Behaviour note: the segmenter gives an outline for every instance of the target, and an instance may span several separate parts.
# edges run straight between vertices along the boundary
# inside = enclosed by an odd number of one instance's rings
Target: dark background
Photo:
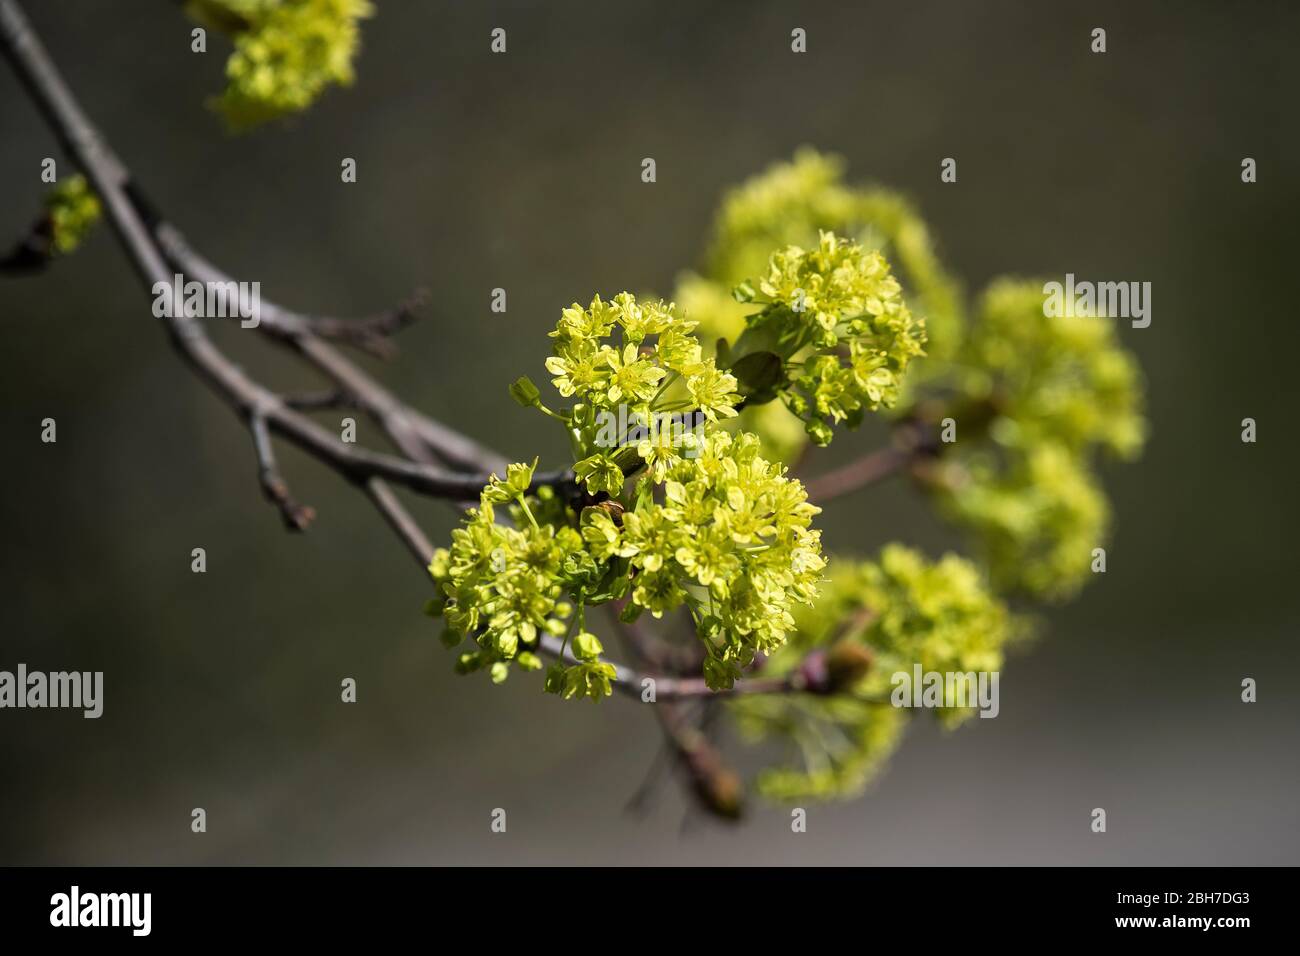
[[[365,28],[358,83],[289,122],[231,138],[203,102],[220,89],[227,44],[212,35],[206,57],[189,53],[190,21],[163,0],[30,0],[24,5],[84,105],[151,195],[211,259],[298,308],[361,315],[427,285],[434,300],[382,376],[416,405],[503,450],[560,464],[561,442],[510,401],[504,386],[525,371],[542,381],[547,331],[567,302],[626,289],[670,292],[675,274],[698,260],[720,192],[806,143],[846,156],[852,180],[875,180],[911,194],[933,227],[946,263],[974,292],[999,273],[1152,281],[1153,325],[1121,330],[1147,374],[1153,437],[1140,464],[1107,469],[1117,519],[1108,568],[1075,603],[1048,613],[1046,635],[1004,670],[1001,717],[946,734],[919,719],[885,773],[862,800],[812,809],[807,835],[792,836],[785,809],[760,809],[737,829],[692,819],[671,783],[644,818],[623,810],[659,745],[658,729],[636,703],[566,704],[541,695],[538,679],[457,678],[420,607],[427,585],[363,498],[290,448],[280,458],[298,495],[321,513],[308,535],[288,536],[257,489],[248,432],[174,356],[109,229],[41,277],[0,283],[0,420],[5,464],[0,507],[0,668],[105,670],[105,716],[92,722],[71,711],[0,711],[0,863],[853,862],[880,863],[1299,863],[1297,729],[1294,393],[1298,183],[1296,8],[1281,4],[386,3]],[[6,66],[0,79],[0,235],[20,236],[40,206],[40,159],[61,154]],[[953,540],[900,483],[836,503],[823,520],[831,549],[867,553],[896,537],[936,550]],[[290,362],[233,331],[222,339],[257,374],[306,383]],[[437,502],[415,502],[432,537],[443,541],[454,516]],[[828,464],[869,446],[870,437],[836,441]],[[509,53],[489,54],[489,30],[507,28]],[[1107,28],[1109,53],[1089,53],[1091,27]],[[1109,833],[1089,833],[1089,810],[1107,808]],[[959,183],[938,182],[944,156],[958,158]],[[358,159],[359,183],[339,183],[343,156]],[[508,314],[488,312],[494,286],[508,288]],[[342,677],[357,678],[359,703],[339,703]],[[1259,183],[1240,183],[1241,157],[1259,161]],[[508,834],[489,833],[492,808],[508,809]],[[808,54],[789,52],[792,27],[808,30]],[[1259,703],[1239,702],[1244,676],[1259,681]],[[643,156],[657,158],[658,183],[639,182]],[[1258,419],[1258,444],[1239,441],[1244,416]],[[194,806],[207,808],[209,833],[190,833]],[[58,419],[58,444],[38,440],[45,416]],[[189,571],[195,546],[208,549],[208,574]]]

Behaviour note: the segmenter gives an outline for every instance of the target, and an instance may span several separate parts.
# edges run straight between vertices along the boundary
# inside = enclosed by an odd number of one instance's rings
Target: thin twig
[[[259,466],[259,479],[265,495],[279,509],[287,528],[297,531],[305,531],[316,515],[314,508],[298,504],[290,493],[286,482],[279,473],[266,420],[261,414],[255,412],[250,415],[249,425]]]
[[[412,456],[421,445],[450,467],[460,470],[503,473],[505,459],[458,432],[407,406],[328,343],[320,340],[312,331],[312,319],[263,298],[260,304],[258,331],[295,350],[330,379],[380,424],[404,453]],[[152,222],[152,231],[169,262],[182,273],[204,283],[225,283],[234,280],[196,252],[175,227],[159,218],[142,196],[139,189],[130,192],[139,211]]]
[[[688,720],[678,704],[667,703],[656,707],[656,714],[664,731],[665,738],[677,758],[677,762],[698,800],[717,817],[735,821],[742,815],[744,802],[744,787],[739,775],[729,768],[718,751],[699,728]]]
[[[285,404],[279,396],[252,379],[226,357],[208,337],[200,321],[189,314],[177,293],[162,319],[175,348],[197,373],[246,419],[255,411],[263,416],[270,430],[352,479],[385,478],[425,494],[461,501],[475,498],[486,482],[487,474],[454,473],[437,466],[368,450],[345,442]],[[0,0],[0,27],[6,52],[25,85],[71,157],[83,170],[103,203],[109,220],[148,290],[158,285],[172,288],[172,273],[127,192],[128,173],[90,123],[14,0]],[[563,471],[536,475],[534,486],[572,486],[571,476]],[[328,345],[313,337],[302,339],[324,352]]]
[[[413,296],[396,307],[359,320],[351,320],[321,316],[306,316],[303,320],[306,328],[319,337],[346,343],[378,358],[388,360],[397,355],[397,348],[390,338],[418,318],[418,310],[428,299],[427,290],[418,290]]]
[[[908,469],[936,456],[941,452],[943,445],[935,441],[935,429],[929,418],[935,415],[933,409],[926,409],[924,415],[909,417],[895,426],[889,446],[874,450],[840,467],[804,481],[809,500],[816,504],[821,504],[857,490],[862,489]]]
[[[912,452],[892,446],[870,452],[840,467],[805,481],[809,500],[818,505],[856,490],[866,487],[903,470],[912,459]]]
[[[392,529],[402,540],[421,567],[426,568],[432,561],[434,548],[410,514],[397,498],[394,492],[381,480],[372,478],[364,483],[366,492],[384,517]]]
[[[289,407],[302,411],[345,408],[356,407],[356,401],[343,390],[336,389],[324,389],[319,391],[284,395],[284,401]]]

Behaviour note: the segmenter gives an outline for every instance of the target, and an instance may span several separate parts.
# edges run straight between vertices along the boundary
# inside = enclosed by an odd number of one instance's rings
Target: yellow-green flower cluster
[[[1002,589],[1023,591],[1040,599],[1062,600],[1076,593],[1090,573],[1094,549],[1105,545],[1110,515],[1108,502],[1090,468],[1075,454],[1059,443],[1048,442],[1003,456],[988,448],[955,457],[944,469],[945,477],[938,493],[942,512],[973,535],[995,583]]]
[[[1040,283],[1001,280],[989,287],[954,372],[967,408],[985,407],[994,413],[979,441],[958,441],[945,456],[937,484],[942,510],[975,534],[999,586],[1024,590],[1039,597],[1058,599],[1074,594],[1090,572],[1093,549],[1104,545],[1110,511],[1096,475],[1094,459],[1100,449],[1129,459],[1139,451],[1146,437],[1140,374],[1133,358],[1119,345],[1113,320],[1099,316],[1045,316]]]
[[[891,274],[888,265],[879,253],[865,251],[855,242],[843,240],[828,232],[821,232],[817,248],[807,250],[793,245],[771,255],[766,276],[759,281],[759,288],[767,302],[783,307],[781,317],[794,322],[789,334],[802,341],[810,338],[813,345],[831,349],[840,344],[845,324],[860,316],[892,316],[907,312],[901,298],[901,286]],[[902,325],[890,338],[911,332],[911,325]]]
[[[425,609],[432,615],[445,617],[444,643],[453,648],[471,638],[475,648],[459,655],[457,667],[463,674],[487,668],[494,683],[505,681],[513,664],[527,670],[540,669],[539,642],[544,633],[563,638],[573,628],[574,605],[567,599],[572,582],[565,563],[585,548],[572,514],[548,487],[540,489],[534,498],[526,494],[533,475],[534,465],[512,464],[504,481],[494,477],[482,493],[479,508],[468,511],[463,526],[452,531],[451,549],[437,549],[429,568],[440,593]],[[597,699],[610,693],[614,667],[598,659],[602,648],[593,636],[580,629],[571,646],[580,663],[548,676],[547,688],[568,697],[587,696]],[[512,503],[513,525],[496,522],[496,507]]]
[[[625,559],[633,574],[630,604],[657,617],[688,603],[706,652],[704,674],[710,688],[729,688],[758,651],[769,653],[780,647],[793,626],[792,606],[812,602],[825,562],[821,555],[820,532],[811,528],[811,518],[821,510],[807,502],[802,483],[785,475],[785,469],[760,457],[757,437],[743,433],[735,437],[716,429],[705,438],[697,458],[680,460],[667,472],[661,503],[652,494],[652,478],[642,479],[635,505],[624,512],[619,523],[606,511],[594,508],[584,511],[582,533],[594,557],[600,560]]]
[[[567,424],[576,459],[575,473],[590,493],[618,496],[627,474],[644,464],[659,482],[682,456],[694,453],[698,438],[683,416],[696,413],[708,424],[737,416],[737,378],[718,367],[713,357],[704,358],[692,322],[678,314],[675,304],[658,301],[640,301],[625,291],[608,301],[595,297],[587,308],[575,303],[564,311],[552,336],[555,351],[545,364],[560,395],[575,401],[562,415],[543,406],[535,388],[525,378],[516,383],[516,396],[523,404],[533,405]],[[665,423],[665,415],[677,418]]]
[[[977,565],[951,552],[936,561],[928,561],[918,552],[898,544],[886,545],[877,561],[858,567],[861,605],[874,613],[859,638],[872,650],[875,664],[859,686],[869,694],[882,693],[888,688],[891,675],[920,663],[923,672],[995,672],[1002,668],[1004,644],[1019,633],[1019,627],[1004,604],[991,594]],[[972,709],[957,709],[951,700],[936,713],[950,727],[972,715]]]
[[[545,488],[530,498],[532,467],[512,464],[504,481],[494,479],[446,551],[439,551],[430,569],[443,594],[429,610],[446,618],[451,642],[472,638],[478,648],[462,656],[463,669],[491,666],[494,679],[504,679],[511,661],[531,661],[543,633],[567,638],[573,606],[578,607],[571,650],[577,665],[552,665],[545,689],[567,696],[604,696],[616,672],[599,660],[600,642],[581,624],[588,606],[626,598],[625,619],[647,611],[657,618],[686,604],[705,648],[703,672],[710,687],[729,687],[758,652],[779,648],[792,624],[791,605],[812,600],[823,566],[819,535],[810,522],[819,509],[808,503],[802,484],[760,456],[757,437],[721,431],[719,421],[735,416],[737,380],[703,355],[691,322],[677,314],[674,304],[622,295],[565,309],[552,335],[555,353],[546,362],[558,392],[575,401],[561,412],[545,407],[534,383],[522,377],[510,389],[516,400],[561,422],[571,440],[576,478],[588,495],[580,516]],[[678,412],[698,413],[703,425],[686,433],[664,426],[644,428],[644,419]],[[514,526],[497,525],[494,507],[514,502]],[[626,476],[645,468],[631,495],[625,492]]]
[[[736,415],[735,405],[739,400],[734,377],[718,369],[713,358],[705,359],[693,330],[696,324],[677,314],[675,304],[658,301],[641,302],[625,291],[608,302],[596,296],[587,309],[576,303],[564,311],[553,333],[555,354],[545,361],[553,383],[562,396],[605,409],[622,405],[647,412],[669,383],[681,379],[690,398],[689,406],[702,412],[711,421]],[[612,341],[615,330],[619,331],[619,342]]]
[[[806,247],[816,243],[821,230],[855,239],[867,248],[877,249],[900,268],[908,300],[927,318],[932,354],[943,355],[959,341],[962,318],[957,285],[938,261],[927,226],[906,199],[890,190],[849,186],[843,182],[845,164],[841,158],[805,148],[798,151],[791,162],[776,164],[728,193],[720,208],[701,279],[718,285],[722,293],[764,270],[772,250],[792,245]],[[723,302],[719,297],[715,309],[690,313],[700,320],[702,330],[726,338],[738,334],[743,313],[722,317],[729,328],[711,328]]]
[[[586,507],[578,518],[549,488],[528,495],[534,466],[512,464],[504,481],[494,478],[452,538],[451,548],[438,550],[429,568],[441,592],[428,611],[446,619],[450,647],[472,637],[477,648],[460,656],[462,671],[490,668],[494,681],[504,680],[512,662],[531,669],[541,665],[536,654],[543,633],[562,638],[571,631],[574,605],[578,607],[572,650],[579,664],[554,668],[547,676],[547,689],[568,696],[604,696],[615,671],[599,660],[600,642],[581,625],[586,607],[626,596],[631,617],[648,610],[654,617],[688,604],[705,650],[704,676],[712,688],[730,687],[758,651],[769,653],[779,648],[794,625],[791,606],[812,601],[825,561],[811,519],[820,510],[808,503],[802,484],[759,456],[757,438],[714,430],[701,444],[698,457],[679,460],[666,472],[658,502],[653,474],[641,478],[634,504],[627,508]],[[496,506],[514,502],[514,526],[496,522]]]
[[[216,103],[232,128],[245,129],[279,116],[307,108],[330,84],[349,85],[354,79],[352,62],[359,44],[359,21],[374,14],[374,6],[367,0],[192,0],[190,11],[202,21],[231,31],[235,48],[225,67],[229,85]]]
[[[972,327],[957,362],[961,386],[970,398],[996,400],[1005,420],[995,438],[1006,447],[1028,447],[1045,441],[1059,443],[1075,453],[1099,447],[1127,459],[1136,455],[1145,440],[1140,373],[1134,358],[1119,345],[1115,319],[1099,316],[1045,316],[1042,283],[1005,279],[994,282],[983,295],[978,321]]]
[[[707,350],[718,338],[733,342],[745,330],[745,318],[753,309],[731,297],[732,288],[765,272],[772,251],[792,245],[807,248],[818,243],[821,230],[855,239],[865,248],[878,250],[894,266],[911,308],[926,319],[926,356],[947,359],[960,343],[964,319],[958,286],[937,259],[929,230],[910,203],[891,190],[845,185],[843,159],[802,148],[790,162],[778,163],[728,193],[716,217],[710,247],[701,271],[681,276],[674,297],[699,324],[699,333]],[[799,420],[780,403],[748,404],[742,413],[740,427],[759,434],[767,451],[779,460],[793,462],[809,440]],[[914,362],[904,383],[903,405],[915,383],[928,377],[929,360]]]
[[[764,307],[748,319],[748,328],[735,345],[742,356],[760,346],[786,361],[786,381],[776,388],[789,409],[802,419],[812,440],[821,446],[831,441],[833,424],[857,425],[864,411],[895,406],[901,393],[903,378],[912,360],[924,354],[925,321],[914,319],[902,297],[900,285],[881,254],[824,231],[815,248],[788,247],[771,255],[766,275],[754,286],[748,284],[737,287],[737,299],[759,303]]]
[[[852,796],[860,792],[900,739],[907,717],[891,700],[895,673],[996,673],[1006,645],[1026,631],[985,582],[1045,598],[1065,597],[1079,586],[1106,531],[1109,507],[1093,470],[1099,450],[1131,457],[1145,441],[1140,375],[1108,318],[1046,316],[1040,285],[998,280],[983,297],[976,322],[966,327],[956,286],[938,264],[923,222],[893,193],[847,188],[837,160],[805,152],[742,187],[726,199],[704,273],[682,278],[677,305],[620,295],[563,310],[545,366],[567,406],[553,411],[526,377],[510,387],[516,400],[560,422],[569,440],[578,489],[530,491],[532,466],[516,465],[492,484],[430,568],[441,592],[430,610],[447,618],[449,644],[474,641],[457,666],[503,680],[514,665],[540,669],[540,649],[562,659],[546,670],[545,690],[566,697],[603,698],[620,676],[585,623],[586,609],[617,600],[622,621],[687,612],[701,643],[705,681],[717,691],[751,676],[782,677],[789,692],[730,697],[727,710],[752,737],[791,742],[802,759],[761,773],[758,790],[779,800]],[[838,423],[854,427],[868,410],[892,409],[918,444],[906,464],[932,491],[942,512],[975,535],[985,561],[978,565],[951,553],[936,561],[893,543],[873,561],[827,564],[804,487],[783,468],[808,439],[825,445]],[[708,426],[687,434],[644,428],[644,418],[696,411]],[[947,727],[968,719],[973,709],[943,697],[935,716]],[[923,428],[950,416],[957,424],[956,443],[924,440]],[[927,305],[927,320],[912,317],[913,291]],[[505,506],[512,521],[498,524],[496,510]]]
[[[53,251],[57,254],[66,254],[76,249],[101,216],[101,205],[84,176],[77,174],[56,185],[46,196],[46,207]]]
[[[857,563],[837,560],[815,606],[796,608],[797,634],[767,664],[763,673],[782,674],[797,666],[811,650],[824,649],[832,668],[838,659],[869,659],[840,691],[825,697],[738,697],[729,707],[742,729],[755,738],[784,737],[795,741],[802,763],[768,769],[757,780],[761,793],[778,800],[849,797],[859,793],[899,740],[904,724],[903,712],[891,704],[892,675],[920,664],[923,672],[963,672],[1000,671],[1006,643],[1024,634],[1024,626],[990,593],[976,565],[951,553],[932,563],[915,551],[897,544],[885,547],[877,560]],[[936,716],[948,727],[970,717],[971,709],[951,706],[936,709]]]
[[[557,529],[549,525],[513,527],[496,522],[495,508],[510,490],[506,485],[494,481],[482,494],[479,508],[468,511],[464,526],[452,531],[452,547],[437,550],[429,570],[443,592],[433,609],[444,615],[454,644],[472,635],[481,649],[462,657],[463,666],[481,666],[511,661],[535,650],[540,633],[565,632],[570,608],[561,601],[563,592],[556,579],[567,546],[579,545],[570,529]]]

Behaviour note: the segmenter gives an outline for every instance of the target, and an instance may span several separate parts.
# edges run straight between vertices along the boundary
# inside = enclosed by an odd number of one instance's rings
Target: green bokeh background
[[[365,500],[290,448],[280,454],[294,491],[321,514],[310,534],[289,536],[258,492],[247,431],[175,357],[109,230],[41,277],[0,283],[0,424],[5,464],[0,509],[0,668],[104,670],[105,716],[92,722],[70,712],[0,711],[0,863],[1292,863],[1300,862],[1296,592],[1295,295],[1300,138],[1294,116],[1300,12],[1283,4],[775,3],[386,3],[366,28],[356,87],[331,93],[302,118],[234,138],[203,105],[220,87],[226,44],[213,36],[207,56],[189,52],[190,21],[162,0],[46,0],[24,4],[83,103],[156,201],[208,256],[282,302],[308,310],[364,314],[425,285],[434,293],[425,321],[401,334],[402,357],[379,372],[414,404],[501,449],[559,464],[562,442],[510,401],[504,386],[521,372],[542,380],[547,331],[567,302],[628,289],[670,292],[676,273],[698,260],[720,192],[807,143],[846,156],[852,178],[897,187],[918,201],[948,265],[973,292],[1001,273],[1152,281],[1153,325],[1120,333],[1147,373],[1153,437],[1140,464],[1106,470],[1117,518],[1107,571],[1072,605],[1047,613],[1047,634],[1003,671],[1001,716],[946,734],[918,719],[890,767],[862,800],[812,809],[807,834],[792,836],[785,810],[759,808],[738,828],[698,819],[670,781],[644,816],[623,810],[659,746],[658,729],[638,703],[567,704],[542,696],[538,679],[458,678],[420,608],[427,586]],[[41,158],[61,155],[6,66],[0,79],[0,235],[20,236],[39,207]],[[833,505],[823,519],[831,549],[867,553],[897,537],[936,551],[954,540],[900,482]],[[221,340],[255,374],[310,383],[291,360],[228,328]],[[444,539],[453,515],[438,502],[414,502],[431,535]],[[827,466],[869,446],[870,434],[835,441]],[[489,54],[489,30],[508,28],[509,53]],[[1091,27],[1108,29],[1109,53],[1088,52]],[[958,158],[959,183],[940,184],[939,160]],[[341,677],[357,678],[359,703],[339,703]],[[343,156],[358,159],[359,183],[338,182]],[[1089,811],[1106,807],[1110,832],[1090,834]],[[1240,183],[1241,157],[1258,159],[1259,183]],[[792,27],[808,30],[808,54],[789,53]],[[209,833],[190,833],[190,808],[207,809]],[[1239,703],[1244,676],[1259,681],[1259,703]],[[487,309],[495,286],[509,290],[507,315]],[[207,549],[209,573],[191,574],[190,549]],[[1258,444],[1238,440],[1244,416],[1258,419]],[[643,156],[656,157],[658,183],[639,182]],[[39,442],[44,417],[58,420],[58,444]],[[494,807],[507,808],[508,833],[489,833]]]

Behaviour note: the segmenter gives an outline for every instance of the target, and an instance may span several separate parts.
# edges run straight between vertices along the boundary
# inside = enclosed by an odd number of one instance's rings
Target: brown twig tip
[[[849,639],[840,639],[827,648],[814,650],[805,657],[789,677],[788,684],[790,690],[817,695],[830,695],[850,690],[870,669],[873,662],[871,651],[865,645]]]
[[[287,483],[279,473],[266,419],[263,415],[255,412],[249,416],[249,426],[258,463],[259,480],[265,497],[278,508],[287,529],[300,532],[306,530],[317,515],[312,507],[299,504],[292,496]]]
[[[688,758],[691,765],[692,783],[696,795],[715,816],[727,821],[739,821],[744,815],[744,786],[738,774],[726,767],[694,758]]]
[[[263,489],[266,496],[278,507],[287,529],[294,531],[305,531],[316,517],[315,508],[297,503],[290,494],[287,486],[281,478],[263,478]]]
[[[305,321],[312,332],[321,337],[345,343],[383,360],[390,360],[398,354],[398,349],[391,339],[398,332],[419,319],[419,311],[429,300],[429,290],[421,288],[416,290],[411,296],[394,307],[358,320],[348,320],[329,317],[305,317]]]
[[[735,822],[743,816],[745,805],[745,789],[741,777],[727,765],[721,754],[713,745],[700,727],[693,725],[675,705],[666,704],[658,706],[657,713],[665,734],[666,743],[674,754],[693,791],[703,807],[718,818]]]

